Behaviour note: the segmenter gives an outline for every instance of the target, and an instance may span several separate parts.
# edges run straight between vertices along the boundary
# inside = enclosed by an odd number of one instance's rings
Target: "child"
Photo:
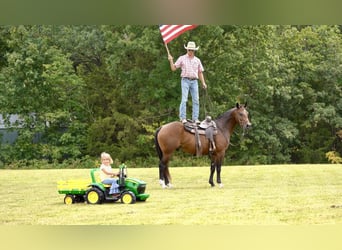
[[[111,195],[113,195],[113,197],[119,196],[119,186],[117,182],[117,178],[113,178],[116,176],[119,176],[119,173],[114,173],[112,168],[110,164],[114,163],[109,153],[104,152],[102,153],[101,154],[101,163],[102,163],[100,167],[100,178],[102,183],[105,184],[109,184],[111,185],[109,193]]]

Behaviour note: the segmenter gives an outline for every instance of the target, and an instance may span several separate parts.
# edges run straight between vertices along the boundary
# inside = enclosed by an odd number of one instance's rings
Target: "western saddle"
[[[210,140],[209,141],[209,154],[213,153],[216,149],[214,137],[217,133],[217,129],[215,121],[212,120],[210,116],[207,116],[205,120],[204,120],[198,124],[190,120],[187,121],[184,125],[185,130],[193,134],[194,134],[195,138],[196,148],[196,156],[201,156],[202,148],[202,147],[200,139],[200,135],[205,135],[206,139]]]

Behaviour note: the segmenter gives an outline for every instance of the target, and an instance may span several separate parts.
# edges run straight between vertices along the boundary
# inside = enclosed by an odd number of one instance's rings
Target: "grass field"
[[[63,204],[63,195],[57,193],[57,180],[79,179],[88,178],[90,169],[22,170],[0,170],[1,196],[0,209],[1,213],[0,224],[5,225],[176,225],[304,225],[342,224],[342,165],[262,165],[260,166],[223,166],[221,175],[224,188],[217,187],[211,188],[208,183],[209,167],[170,168],[174,187],[170,189],[161,189],[158,183],[158,168],[128,168],[128,175],[146,181],[147,185],[146,191],[150,196],[147,201],[129,205],[122,204],[118,202],[99,205],[89,205],[85,203],[68,205]]]

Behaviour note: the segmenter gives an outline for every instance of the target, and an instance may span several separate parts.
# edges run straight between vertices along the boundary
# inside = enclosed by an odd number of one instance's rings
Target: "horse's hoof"
[[[159,183],[164,190],[166,188],[165,181],[160,179],[159,182]]]
[[[220,188],[223,188],[224,186],[221,182],[219,185]]]
[[[171,188],[173,188],[173,185],[170,183],[166,185],[166,187]]]

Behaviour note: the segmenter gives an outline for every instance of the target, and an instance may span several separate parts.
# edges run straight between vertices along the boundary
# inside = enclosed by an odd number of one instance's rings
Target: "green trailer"
[[[110,185],[103,184],[100,180],[99,175],[100,168],[94,168],[90,170],[90,179],[82,179],[62,181],[57,182],[58,194],[64,194],[64,204],[70,204],[84,202],[86,201],[89,204],[100,204],[107,201],[112,201],[114,202],[119,200],[123,203],[128,204],[132,204],[138,201],[146,201],[150,194],[145,193],[146,187],[146,182],[143,181],[136,178],[127,177],[127,168],[125,164],[121,164],[119,167],[119,176],[118,180],[120,195],[115,197],[109,194]]]

